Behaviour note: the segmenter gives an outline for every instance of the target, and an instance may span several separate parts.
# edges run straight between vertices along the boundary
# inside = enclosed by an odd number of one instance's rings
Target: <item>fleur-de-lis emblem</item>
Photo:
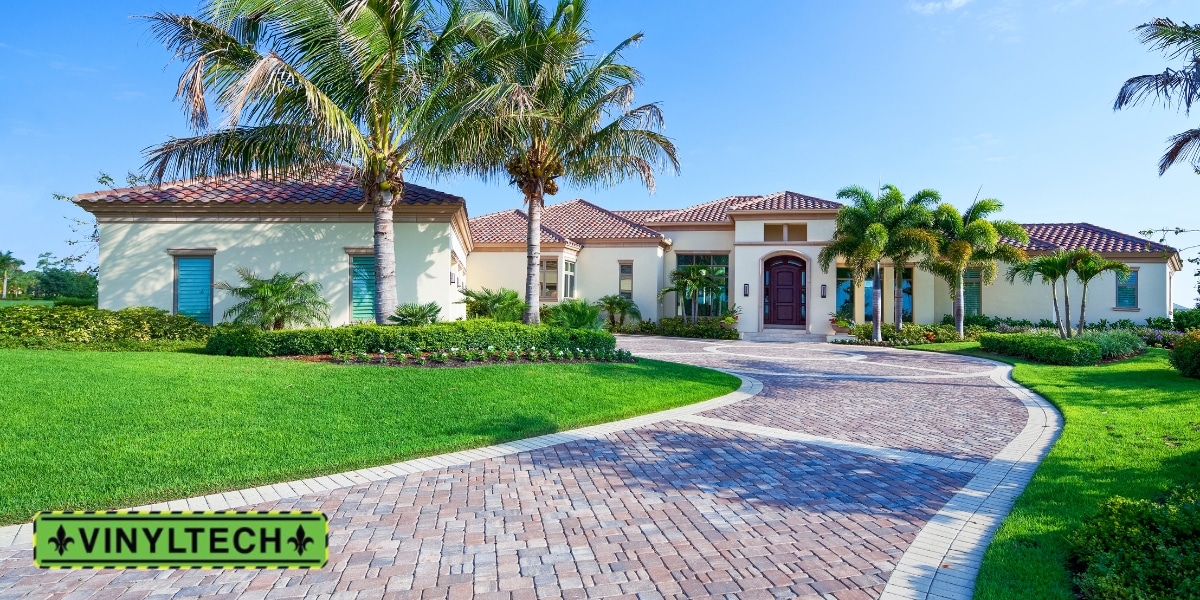
[[[304,554],[308,545],[314,543],[314,539],[307,536],[302,526],[298,526],[295,535],[287,540],[288,543],[293,545],[298,554]]]
[[[54,545],[56,550],[60,556],[64,554],[68,547],[74,540],[66,534],[64,527],[60,525],[54,537],[50,538],[50,542]]]

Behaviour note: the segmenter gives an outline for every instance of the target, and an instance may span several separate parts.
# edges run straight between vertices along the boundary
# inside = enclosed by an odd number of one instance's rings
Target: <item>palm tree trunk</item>
[[[957,281],[955,292],[954,311],[954,318],[956,331],[959,338],[964,337],[964,320],[965,306],[964,279],[962,270],[958,270]]]
[[[381,190],[374,202],[374,247],[375,269],[375,319],[377,324],[386,324],[388,315],[398,306],[396,279],[396,265],[393,222],[394,194],[392,190]],[[380,175],[379,183],[386,181],[386,175]],[[403,195],[403,187],[401,183],[400,192]]]
[[[1052,288],[1052,298],[1056,324],[1060,337],[1065,337],[1063,321],[1062,321],[1057,293],[1057,280],[1051,282]]]
[[[3,281],[2,292],[0,292],[0,299],[7,299],[7,294],[8,274],[6,269],[3,274]]]
[[[695,291],[692,295],[692,299],[691,303],[692,309],[692,323],[693,325],[697,324],[698,320],[698,299],[699,293]]]
[[[1065,338],[1070,338],[1072,331],[1071,323],[1072,323],[1070,310],[1069,291],[1068,279],[1064,276],[1064,308]]]
[[[882,341],[881,325],[882,317],[882,274],[880,262],[876,261],[874,268],[872,297],[873,317],[872,339],[877,342]]]
[[[903,323],[902,280],[904,269],[900,264],[894,264],[894,309],[895,325],[898,332],[902,331]]]
[[[1077,333],[1076,336],[1081,336],[1084,332],[1086,321],[1085,322],[1086,303],[1088,283],[1087,281],[1082,281],[1082,297],[1080,301],[1080,310]]]
[[[523,319],[523,323],[533,325],[540,324],[540,292],[539,288],[540,252],[540,224],[542,216],[544,197],[540,194],[533,194],[526,197],[528,207],[527,276],[525,296],[527,307]]]

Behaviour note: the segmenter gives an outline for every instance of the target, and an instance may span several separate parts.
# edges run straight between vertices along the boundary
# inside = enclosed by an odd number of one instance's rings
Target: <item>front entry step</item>
[[[785,343],[806,342],[827,342],[827,336],[823,334],[816,334],[808,333],[802,330],[770,329],[760,332],[746,332],[742,334],[743,341],[760,342],[781,342]]]

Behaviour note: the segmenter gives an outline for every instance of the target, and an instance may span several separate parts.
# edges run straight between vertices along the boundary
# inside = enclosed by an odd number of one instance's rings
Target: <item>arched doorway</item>
[[[766,260],[764,264],[763,297],[763,323],[767,326],[780,326],[803,327],[807,325],[807,308],[806,304],[807,276],[806,260],[795,256],[778,256]]]

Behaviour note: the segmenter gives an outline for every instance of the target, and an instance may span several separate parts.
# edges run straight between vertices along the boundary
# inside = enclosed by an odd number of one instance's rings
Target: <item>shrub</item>
[[[1195,309],[1188,309],[1176,310],[1174,313],[1174,326],[1178,331],[1185,332],[1200,328],[1200,308]]]
[[[1049,335],[1026,333],[1012,334],[984,333],[979,336],[981,350],[998,354],[1023,358],[1048,364],[1072,366],[1083,366],[1096,365],[1102,358],[1100,345],[1093,341],[1078,338],[1063,339]]]
[[[233,317],[232,322],[236,325],[252,325],[267,329],[279,330],[298,325],[302,326],[327,323],[329,304],[320,294],[321,284],[316,281],[304,281],[308,274],[304,272],[289,273],[278,272],[266,278],[260,278],[252,271],[243,267],[235,270],[244,285],[238,286],[219,281],[214,287],[228,292],[238,302],[223,313],[225,318]]]
[[[1112,330],[1110,331],[1086,331],[1078,339],[1095,342],[1100,348],[1103,359],[1111,359],[1124,357],[1143,352],[1147,344],[1136,334],[1127,330]]]
[[[1152,329],[1165,329],[1170,330],[1175,328],[1174,324],[1170,319],[1163,317],[1151,317],[1146,319],[1146,326]]]
[[[718,339],[735,340],[740,338],[740,334],[737,330],[726,327],[722,318],[718,317],[700,317],[695,324],[682,318],[665,318],[656,323],[652,321],[640,321],[630,326],[624,326],[610,327],[610,330],[619,333],[641,334],[704,339]]]
[[[79,307],[13,306],[0,308],[0,336],[26,339],[41,338],[47,342],[93,343],[102,342],[145,342],[154,340],[201,341],[207,339],[210,327],[185,316],[173,315],[159,309],[147,307],[128,308],[117,311]]]
[[[242,356],[275,356],[331,354],[335,351],[355,353],[401,352],[411,354],[422,352],[448,352],[452,349],[532,349],[554,351],[579,349],[592,352],[612,352],[617,342],[609,332],[495,322],[488,318],[446,323],[438,323],[422,327],[364,325],[296,330],[267,331],[222,325],[214,328],[206,349],[211,354]]]
[[[1173,348],[1175,344],[1184,334],[1171,329],[1154,329],[1143,327],[1133,327],[1128,330],[1138,336],[1149,346],[1168,348]]]
[[[569,299],[563,301],[556,305],[545,307],[542,313],[543,324],[571,329],[586,329],[597,330],[601,328],[600,307],[589,303],[585,300]]]
[[[1194,330],[1182,336],[1175,342],[1174,347],[1170,354],[1170,363],[1186,377],[1200,378],[1200,330]]]
[[[520,322],[527,307],[526,303],[522,299],[520,293],[515,290],[503,288],[494,291],[487,288],[482,288],[478,290],[466,290],[462,292],[464,299],[460,302],[465,304],[468,319],[487,318],[502,322]]]
[[[938,325],[932,326],[912,324],[905,324],[902,330],[897,331],[893,324],[881,324],[881,330],[882,338],[887,345],[902,346],[961,341],[965,340],[970,341],[977,339],[979,334],[985,332],[981,326],[973,325],[964,328],[964,337],[960,338],[952,325]],[[861,341],[870,341],[872,334],[872,325],[868,323],[857,325],[850,332]]]
[[[402,326],[423,326],[435,323],[439,320],[441,308],[437,302],[430,302],[426,304],[407,303],[397,306],[393,315],[389,316],[388,320]]]
[[[1161,502],[1113,497],[1102,505],[1098,514],[1084,523],[1071,537],[1072,557],[1080,574],[1074,578],[1084,599],[1160,599],[1195,598],[1200,585],[1200,487],[1190,485],[1173,488]]]
[[[77,297],[58,296],[52,299],[54,306],[71,306],[97,308],[98,306],[98,297],[83,298]]]

